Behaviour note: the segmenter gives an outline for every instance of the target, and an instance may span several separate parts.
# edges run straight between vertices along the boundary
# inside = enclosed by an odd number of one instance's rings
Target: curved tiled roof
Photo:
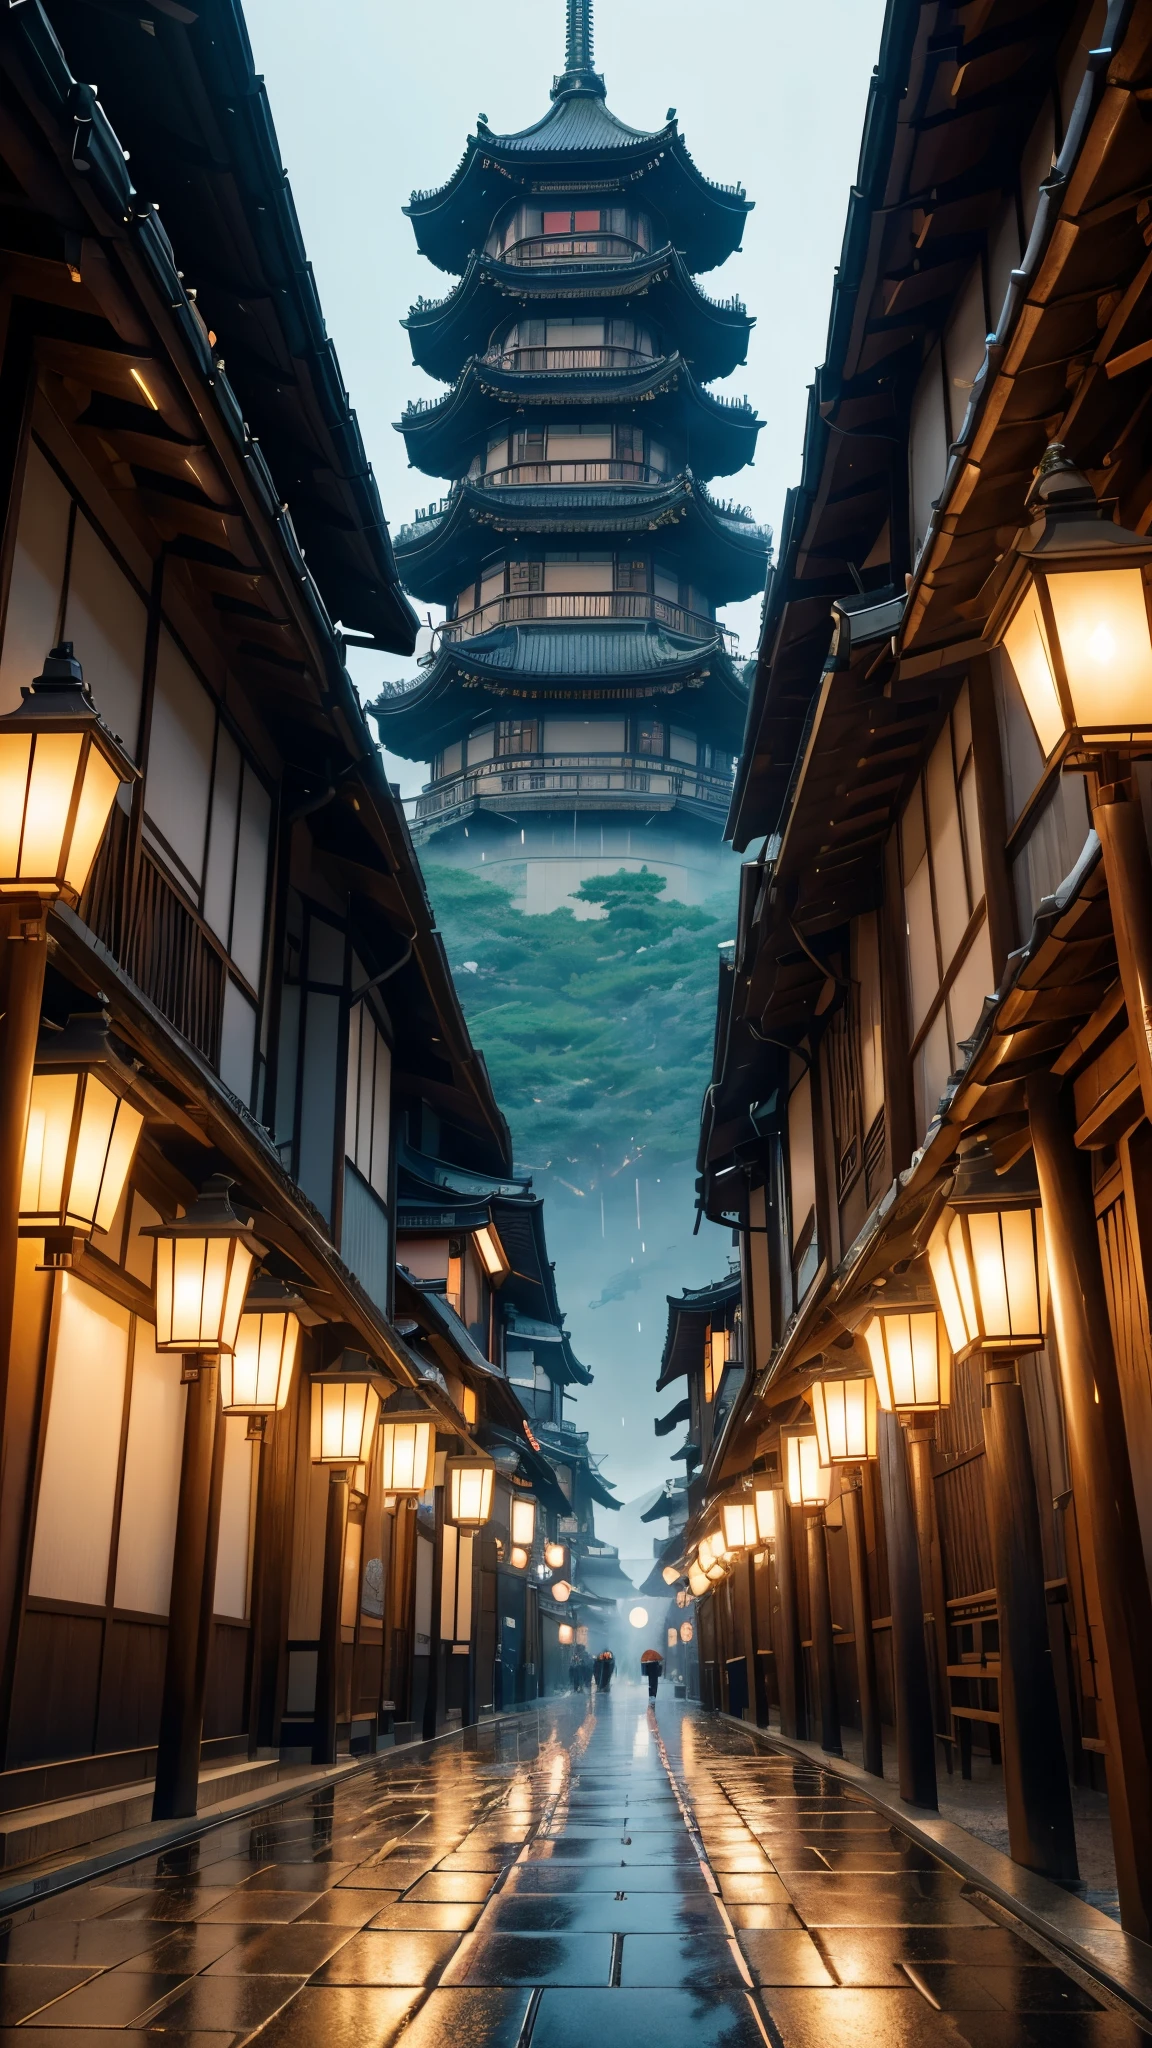
[[[569,310],[573,307],[619,311],[622,301],[644,297],[644,315],[660,322],[670,318],[664,301],[671,301],[672,327],[697,376],[706,381],[725,376],[746,359],[748,338],[755,321],[737,295],[719,301],[703,291],[689,271],[680,252],[667,243],[653,254],[617,264],[567,262],[525,266],[484,254],[471,256],[463,277],[439,300],[419,299],[404,320],[418,366],[446,382],[452,381],[465,357],[482,354],[497,321],[520,308]]]
[[[593,408],[600,419],[638,418],[637,407],[643,403],[646,424],[678,427],[689,432],[696,473],[703,478],[732,474],[752,460],[761,423],[747,400],[714,394],[696,380],[680,353],[672,353],[624,368],[521,371],[471,358],[451,390],[435,402],[411,405],[395,425],[405,438],[411,463],[430,475],[460,474],[481,437],[505,419],[549,407],[549,419],[568,410],[587,418]]]

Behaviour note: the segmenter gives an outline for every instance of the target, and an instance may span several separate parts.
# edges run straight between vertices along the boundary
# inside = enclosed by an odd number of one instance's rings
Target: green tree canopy
[[[514,907],[510,891],[463,870],[430,864],[424,871],[472,1034],[488,1062],[499,1101],[510,1122],[518,1161],[584,1189],[632,1159],[670,1163],[694,1156],[701,1098],[710,1067],[719,949],[731,931],[735,903],[728,892],[697,908],[666,900],[664,878],[645,869],[586,880],[573,895],[603,911],[601,916],[580,919],[568,908],[531,916]]]

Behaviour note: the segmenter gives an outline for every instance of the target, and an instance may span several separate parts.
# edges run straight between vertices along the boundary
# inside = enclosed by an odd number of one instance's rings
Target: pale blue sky
[[[440,494],[440,485],[408,468],[403,442],[392,426],[407,399],[442,389],[414,368],[400,319],[418,295],[440,297],[452,282],[418,255],[402,208],[413,188],[437,187],[450,175],[480,111],[498,133],[525,126],[546,111],[551,80],[563,60],[564,0],[506,0],[497,8],[453,0],[399,6],[392,0],[246,0],[256,65],[265,75],[282,152],[329,325],[393,528]],[[717,297],[737,291],[757,318],[747,362],[720,389],[750,396],[765,422],[755,466],[715,486],[779,529],[785,490],[798,474],[807,386],[823,353],[828,304],[883,12],[881,0],[812,0],[800,7],[773,0],[597,0],[596,55],[614,112],[633,125],[657,128],[672,105],[700,170],[719,183],[742,182],[755,203],[740,252],[701,281]],[[748,654],[755,644],[759,606],[756,598],[727,612]],[[355,671],[363,688],[408,666],[371,657]],[[409,764],[392,765],[408,794],[424,780]]]

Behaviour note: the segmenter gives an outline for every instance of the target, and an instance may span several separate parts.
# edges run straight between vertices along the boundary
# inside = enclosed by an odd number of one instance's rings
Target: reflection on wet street
[[[990,2048],[1133,2048],[1146,2037],[1030,1944],[979,1911],[954,1872],[908,1840],[863,1799],[814,1767],[772,1753],[736,1727],[662,1699],[653,1714],[637,1688],[595,1701],[563,1700],[370,1767],[341,1784],[207,1831],[191,1845],[138,1861],[14,1916],[3,1939],[0,2025],[56,2031],[55,2048],[131,2031],[135,2044],[160,2033],[177,2048],[223,2048],[258,2035],[261,2048],[382,2048],[402,2036],[405,2048],[593,2048],[610,2041],[631,2048],[818,2048],[911,2048],[949,2042]]]

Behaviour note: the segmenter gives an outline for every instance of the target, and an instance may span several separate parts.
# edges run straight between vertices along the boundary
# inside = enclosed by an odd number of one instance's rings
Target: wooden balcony
[[[481,486],[540,484],[577,484],[610,483],[667,485],[671,479],[666,471],[632,459],[600,458],[525,462],[482,473],[467,480]]]
[[[611,263],[630,262],[648,257],[649,251],[629,238],[610,233],[570,233],[526,237],[509,245],[501,254],[505,263],[521,265],[542,265],[572,262],[596,262]]]
[[[450,643],[466,640],[511,622],[588,620],[653,620],[673,632],[699,641],[722,639],[729,652],[734,652],[737,637],[715,619],[643,591],[504,593],[458,618],[444,622],[440,630],[442,640]]]
[[[117,805],[79,910],[83,919],[140,989],[179,1032],[214,1065],[218,1064],[226,969],[223,949],[183,898],[153,853],[141,844],[132,870],[129,819]]]
[[[497,809],[511,799],[520,799],[520,808],[554,808],[559,797],[566,808],[611,809],[643,806],[670,809],[676,801],[695,801],[725,814],[731,797],[732,778],[662,757],[637,754],[540,754],[498,757],[470,767],[427,788],[416,801],[415,823],[444,822],[450,815],[488,804]]]
[[[483,359],[486,364],[518,372],[535,372],[586,370],[619,370],[648,365],[657,360],[653,352],[614,345],[591,345],[572,347],[526,346],[490,351]]]

